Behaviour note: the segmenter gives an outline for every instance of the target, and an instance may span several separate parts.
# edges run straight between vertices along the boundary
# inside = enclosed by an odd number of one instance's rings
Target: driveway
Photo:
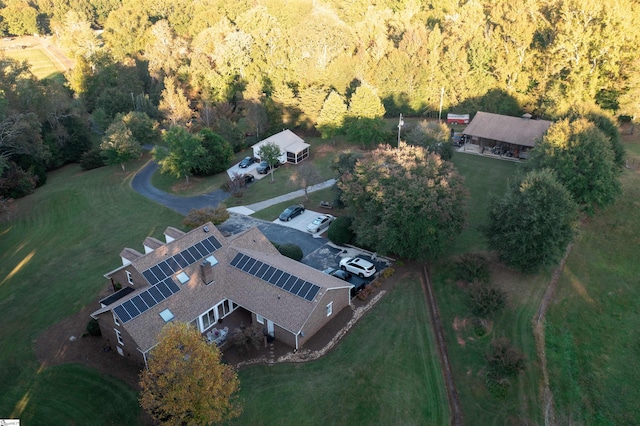
[[[132,185],[133,189],[142,195],[151,200],[186,216],[191,209],[197,209],[207,207],[215,207],[230,196],[230,194],[220,189],[207,194],[191,197],[182,197],[169,194],[154,187],[151,182],[151,178],[159,166],[153,161],[151,161],[141,169],[134,177],[132,181]]]

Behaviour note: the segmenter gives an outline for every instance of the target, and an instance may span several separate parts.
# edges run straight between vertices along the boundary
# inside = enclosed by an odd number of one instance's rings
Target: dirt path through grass
[[[460,426],[464,424],[463,415],[449,360],[444,333],[440,316],[429,277],[427,267],[423,265],[421,277],[421,282],[426,301],[428,306],[436,342],[448,400],[450,413],[450,424],[454,426]]]
[[[556,419],[553,395],[550,388],[545,347],[545,329],[544,322],[546,313],[555,293],[558,281],[562,273],[568,256],[574,243],[568,245],[564,255],[559,265],[554,272],[543,297],[537,312],[533,320],[533,330],[536,346],[536,351],[540,364],[543,376],[543,381],[541,385],[541,394],[543,413],[543,417],[546,425],[556,425]]]

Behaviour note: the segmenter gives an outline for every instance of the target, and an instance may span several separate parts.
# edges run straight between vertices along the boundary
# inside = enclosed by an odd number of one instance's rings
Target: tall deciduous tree
[[[569,192],[549,168],[528,173],[522,180],[512,185],[503,197],[491,199],[488,224],[483,231],[491,249],[496,251],[501,259],[510,266],[524,272],[534,272],[543,266],[552,266],[559,262],[567,246],[573,238],[578,217],[578,207]]]
[[[211,175],[225,171],[230,164],[233,158],[233,151],[231,145],[219,135],[207,128],[200,130],[199,134],[202,138],[202,145],[206,152],[198,166],[194,168],[194,173],[204,175]]]
[[[349,104],[348,115],[352,117],[371,119],[384,117],[385,109],[380,99],[373,89],[367,85],[362,85],[357,88],[355,92],[351,97]]]
[[[238,416],[241,410],[237,395],[239,388],[239,380],[232,366],[221,362],[221,355],[216,345],[208,345],[197,330],[185,323],[176,322],[166,325],[160,334],[158,344],[152,351],[148,363],[148,369],[142,372],[140,378],[140,404],[158,423],[169,425],[200,425],[224,422]]]
[[[347,107],[341,96],[334,90],[329,95],[325,100],[319,115],[317,122],[318,129],[321,133],[323,139],[333,139],[337,133],[341,132],[347,113]]]
[[[534,168],[550,168],[555,171],[559,179],[567,188],[579,205],[589,212],[593,212],[594,208],[610,205],[621,191],[621,185],[618,178],[620,171],[616,165],[613,151],[609,140],[593,123],[585,119],[580,119],[573,121],[566,119],[554,124],[550,127],[543,139],[533,150],[530,165]]]
[[[278,145],[274,143],[270,142],[262,145],[257,153],[261,160],[262,161],[266,161],[270,167],[270,172],[271,182],[274,182],[273,173],[276,165],[280,162],[279,158],[282,154]]]
[[[188,184],[189,178],[193,172],[193,170],[198,168],[206,155],[206,151],[201,142],[202,136],[190,134],[184,127],[178,126],[174,126],[163,135],[163,140],[167,147],[156,147],[153,151],[154,159],[158,162],[162,173],[168,173],[178,178],[184,176]]]
[[[383,119],[379,118],[348,117],[345,121],[345,126],[347,139],[352,142],[361,143],[364,148],[371,146],[375,146],[384,142],[387,138],[387,133],[385,129],[386,125]]]
[[[168,78],[164,80],[165,87],[162,93],[162,98],[159,105],[159,110],[173,126],[184,125],[190,121],[193,115],[193,112],[190,107],[189,102],[184,93],[177,80],[173,78]]]
[[[131,130],[128,129],[122,120],[117,120],[109,126],[103,139],[100,148],[109,165],[119,164],[124,172],[125,169],[125,163],[139,157],[141,150],[141,145],[133,136]]]
[[[443,161],[439,156],[428,153],[426,149],[401,143],[399,148],[381,147],[368,154],[356,164],[354,172],[344,175],[339,185],[343,192],[343,199],[354,215],[352,226],[358,242],[383,254],[392,254],[411,259],[424,259],[437,257],[462,229],[465,222],[467,191],[463,185],[463,180],[450,162]]]
[[[453,148],[450,142],[450,131],[447,125],[438,121],[430,121],[424,120],[419,123],[410,131],[406,134],[406,140],[409,144],[422,146],[426,148],[431,152],[437,153],[445,160],[450,160],[453,154]]]
[[[309,199],[308,195],[308,191],[309,187],[316,184],[320,182],[321,176],[317,168],[311,162],[307,161],[297,165],[296,169],[293,175],[292,174],[292,179],[297,185],[303,189],[305,196],[305,200]]]

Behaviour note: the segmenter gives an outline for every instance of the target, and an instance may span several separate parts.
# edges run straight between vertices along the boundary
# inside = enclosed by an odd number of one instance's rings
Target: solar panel
[[[173,257],[166,259],[166,262],[170,268],[171,268],[173,273],[175,273],[179,270],[181,269],[181,268],[177,262]]]
[[[136,316],[140,313],[131,300],[128,300],[122,304],[123,308],[127,311],[132,318]]]
[[[146,291],[142,293],[141,292],[140,297],[146,302],[147,306],[154,306],[158,303],[151,295],[148,291]]]
[[[251,261],[251,258],[242,254],[240,254],[240,260],[238,263],[237,267],[243,271],[247,263]]]
[[[168,287],[166,283],[166,281],[164,281],[157,284],[156,287],[162,294],[165,298],[166,298],[170,297],[173,293],[171,291]]]
[[[304,299],[308,301],[312,301],[320,289],[320,287],[305,280],[292,275],[279,269],[238,252],[231,261],[231,265],[242,271],[257,277],[264,281]]]
[[[200,243],[196,243],[193,247],[197,249],[200,253],[201,254],[201,258],[207,257],[209,253],[206,249],[203,244],[199,242]]]
[[[297,280],[299,278],[292,276],[290,276],[290,277],[284,284],[282,288],[287,291],[290,291],[293,286]]]
[[[200,259],[205,256],[201,256],[198,250],[194,247],[189,247],[187,250],[196,261]]]
[[[164,261],[162,262],[160,262],[157,266],[164,272],[165,276],[165,277],[170,276],[174,273],[174,272],[168,264]]]
[[[222,246],[220,242],[213,236],[212,236],[208,238],[208,241],[210,241],[216,250],[220,249]]]
[[[180,289],[180,288],[173,278],[168,278],[164,281],[173,294],[177,293]]]
[[[303,286],[304,285],[304,281],[298,278],[294,283],[294,284],[290,290],[291,293],[298,295],[298,293]]]
[[[196,260],[187,249],[185,249],[180,253],[190,265],[196,262]]]
[[[312,284],[306,281],[305,281],[303,285],[300,289],[296,294],[301,297],[304,298],[309,290],[311,289]]]
[[[262,275],[261,279],[270,282],[269,280],[276,270],[276,268],[269,266],[265,273]]]
[[[208,254],[213,253],[215,250],[215,248],[213,244],[207,239],[201,242],[202,244],[208,252]]]
[[[276,270],[272,276],[268,281],[270,283],[274,285],[276,285],[276,284],[283,274],[283,271],[279,270],[276,269]]]
[[[151,270],[157,278],[159,282],[160,281],[166,278],[166,274],[161,270],[159,266],[155,265],[155,266],[151,268]]]
[[[255,263],[248,272],[252,275],[256,276],[256,275],[258,271],[264,264],[264,263],[260,261],[256,261]]]
[[[188,266],[189,266],[190,263],[182,256],[183,255],[179,253],[173,256],[173,258],[178,264],[180,268],[184,268]]]
[[[166,297],[154,286],[147,290],[153,297],[156,301],[158,303],[159,303],[165,299]]]
[[[122,322],[126,322],[130,320],[131,316],[126,312],[122,305],[121,305],[114,308],[114,311],[118,317]]]
[[[151,269],[145,270],[142,274],[149,283],[149,284],[154,285],[159,281],[157,277],[152,273]]]
[[[304,298],[309,301],[313,301],[320,288],[319,286],[313,285],[311,289],[309,291],[305,296]]]
[[[144,312],[148,309],[148,305],[144,302],[142,298],[139,295],[131,299],[132,302],[140,312]]]

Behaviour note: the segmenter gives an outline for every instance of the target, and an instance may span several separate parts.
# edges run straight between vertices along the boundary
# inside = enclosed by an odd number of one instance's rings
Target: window
[[[119,330],[115,329],[114,330],[116,334],[118,344],[124,346],[124,342],[123,341],[122,336]]]
[[[169,309],[165,309],[159,314],[164,321],[167,322],[171,321],[174,317],[174,315]]]
[[[120,326],[120,323],[116,314],[112,311],[114,322],[116,326]]]
[[[180,272],[177,276],[177,278],[181,284],[185,284],[189,280],[189,276],[184,272]]]
[[[133,282],[132,275],[129,271],[125,271],[127,276],[127,280],[130,285],[131,285],[135,284]]]
[[[264,317],[263,317],[260,315],[256,314],[256,321],[261,324],[264,324]]]
[[[327,306],[326,308],[327,316],[331,316],[332,312],[332,308],[333,302],[330,302]]]

